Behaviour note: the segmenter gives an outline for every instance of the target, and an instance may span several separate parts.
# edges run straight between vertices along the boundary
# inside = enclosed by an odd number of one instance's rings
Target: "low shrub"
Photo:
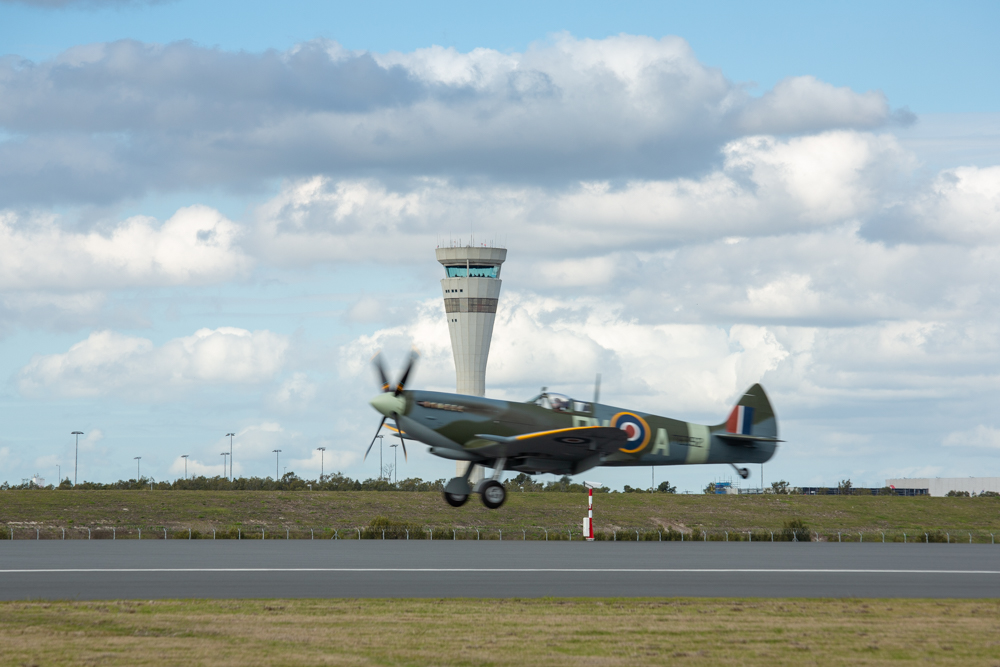
[[[793,519],[785,522],[780,533],[781,537],[781,541],[790,541],[809,542],[812,538],[811,533],[806,524],[800,519]]]
[[[430,536],[422,526],[404,522],[394,521],[386,517],[380,516],[371,520],[368,526],[361,529],[361,539],[403,539],[426,539]]]

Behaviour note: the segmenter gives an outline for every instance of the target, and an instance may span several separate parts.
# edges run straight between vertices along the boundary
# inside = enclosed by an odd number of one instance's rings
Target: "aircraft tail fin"
[[[763,388],[760,384],[755,384],[742,395],[724,423],[720,425],[726,433],[748,436],[762,436],[766,438],[777,438],[777,422],[775,413]]]

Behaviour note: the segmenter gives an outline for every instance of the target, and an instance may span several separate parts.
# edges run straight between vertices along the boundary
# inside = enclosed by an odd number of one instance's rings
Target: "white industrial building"
[[[985,491],[1000,492],[1000,477],[967,477],[963,478],[903,478],[886,480],[886,486],[903,489],[927,489],[930,496],[946,496],[949,491],[966,492],[977,495]]]
[[[446,275],[441,282],[456,371],[456,389],[458,393],[476,396],[485,396],[485,377],[491,340],[501,286],[500,273],[507,252],[505,248],[477,246],[437,247],[435,259],[445,267]],[[483,470],[477,466],[468,480],[473,484],[483,478]],[[464,474],[468,463],[459,461],[456,465],[458,477]]]

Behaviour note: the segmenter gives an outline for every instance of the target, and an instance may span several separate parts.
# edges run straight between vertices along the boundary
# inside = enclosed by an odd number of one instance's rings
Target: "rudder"
[[[746,391],[734,407],[726,421],[719,426],[727,432],[737,434],[777,437],[777,423],[776,416],[764,389],[760,384],[755,384]]]

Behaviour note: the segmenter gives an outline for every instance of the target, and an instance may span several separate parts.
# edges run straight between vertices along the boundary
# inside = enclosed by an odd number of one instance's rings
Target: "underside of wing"
[[[488,434],[476,434],[477,440],[466,444],[466,449],[486,457],[520,457],[535,456],[570,461],[580,460],[601,453],[608,454],[616,451],[627,444],[627,434],[621,429],[603,426],[580,427],[537,432],[507,437]]]

